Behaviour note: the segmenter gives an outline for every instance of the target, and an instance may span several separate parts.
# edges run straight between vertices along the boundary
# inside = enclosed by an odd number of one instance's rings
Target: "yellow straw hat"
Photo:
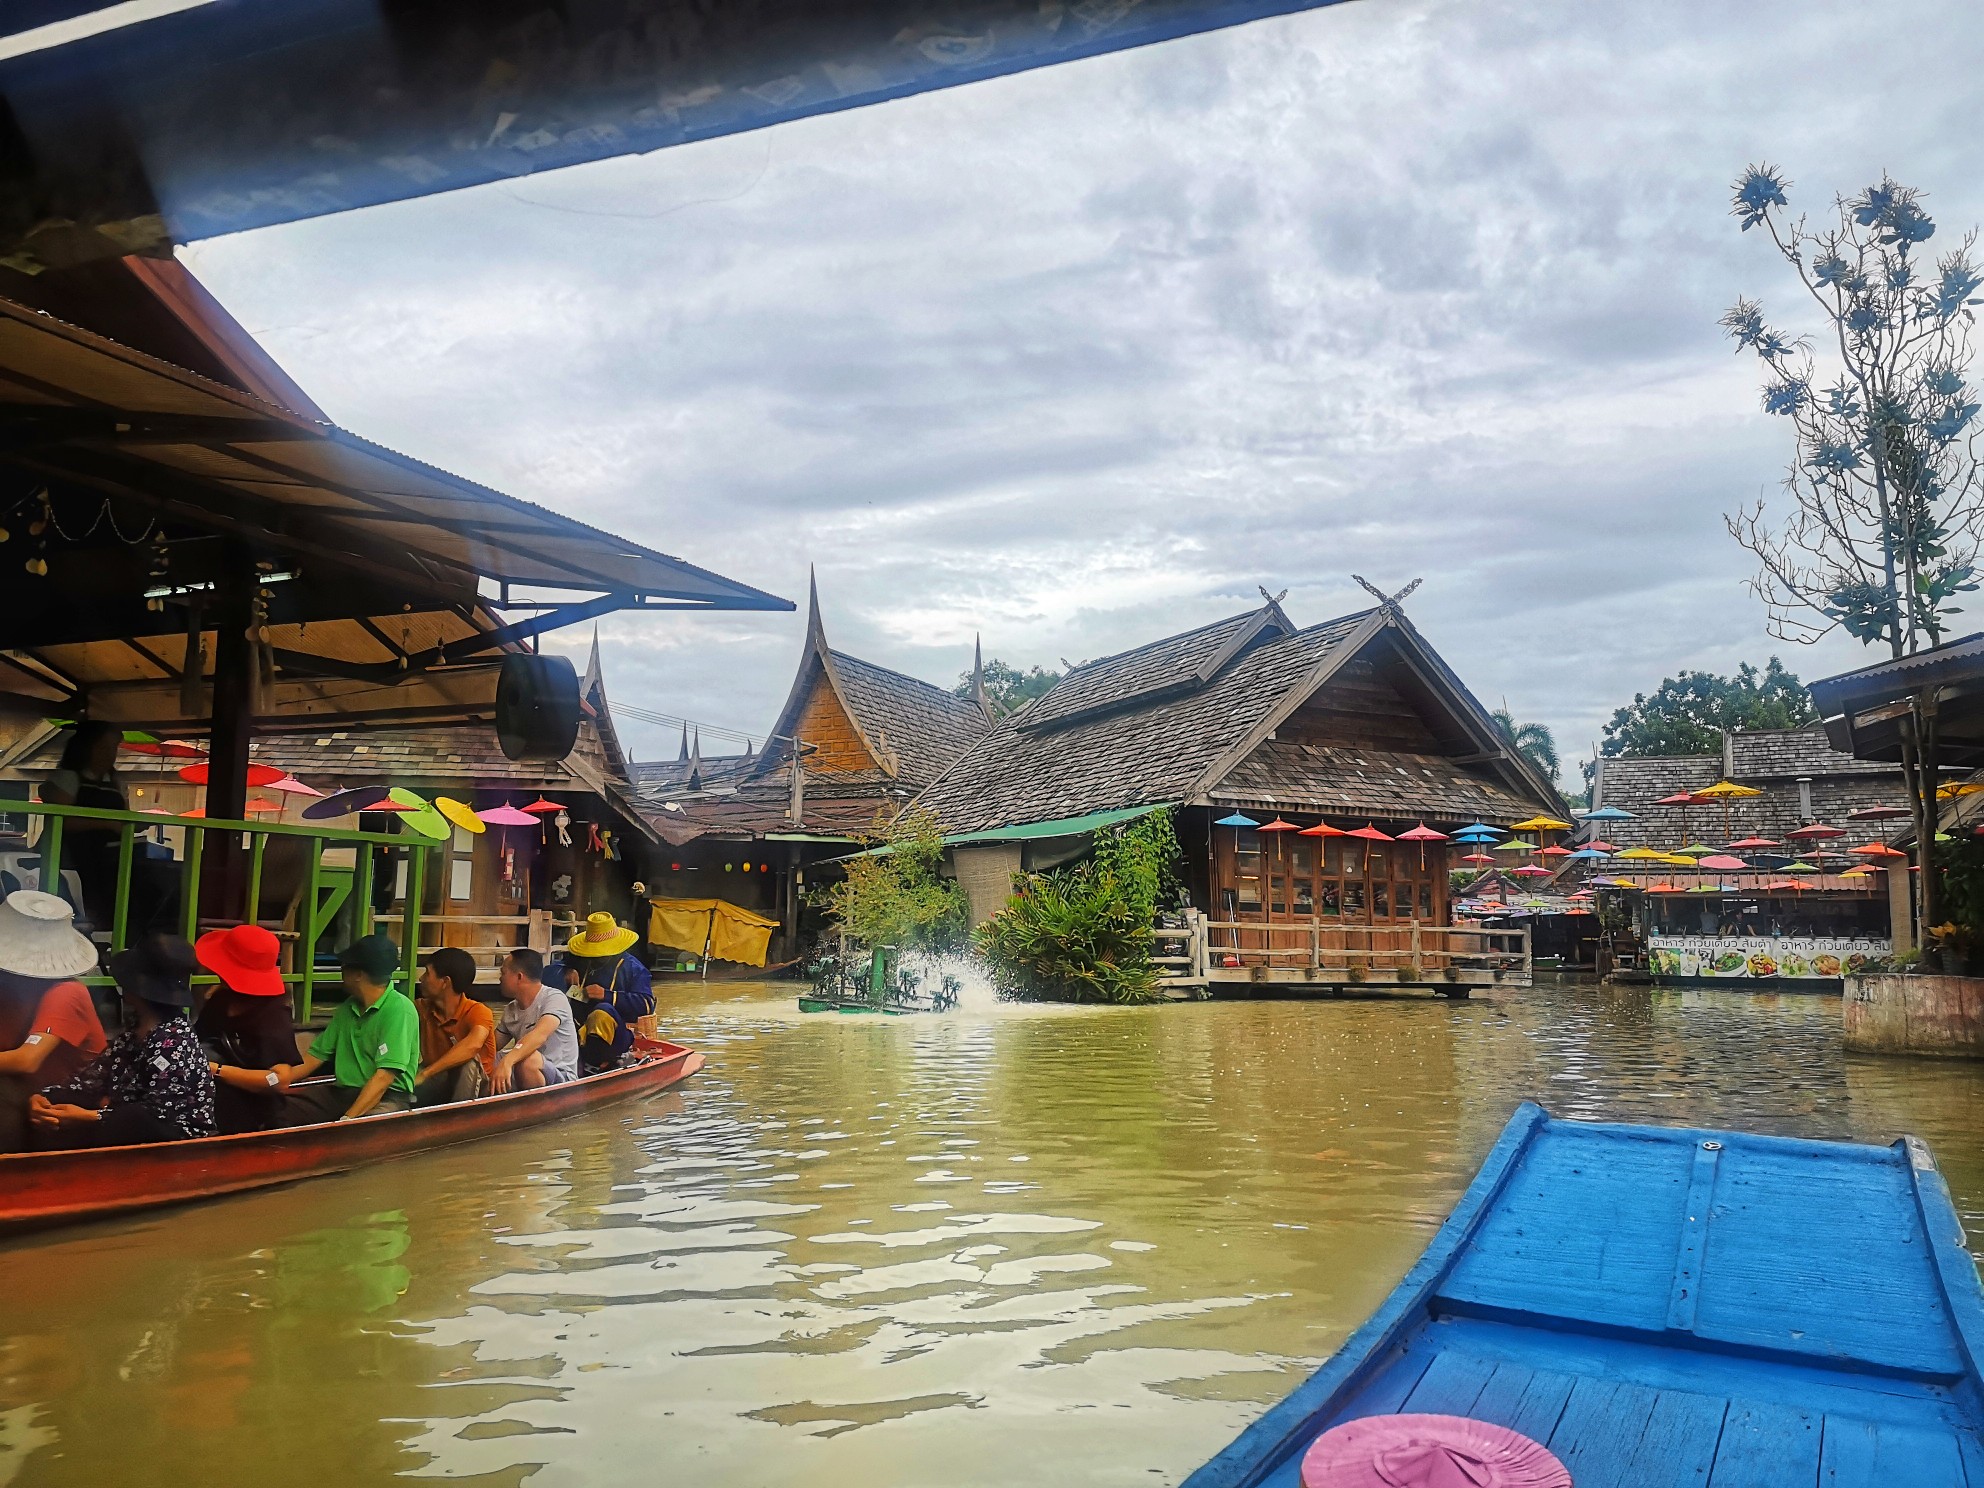
[[[566,946],[570,954],[583,958],[600,958],[617,956],[631,948],[639,937],[634,930],[620,928],[611,912],[599,911],[588,916],[585,930],[571,939]]]

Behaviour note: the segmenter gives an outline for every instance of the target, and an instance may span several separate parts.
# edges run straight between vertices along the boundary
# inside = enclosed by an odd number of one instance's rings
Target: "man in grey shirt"
[[[500,978],[501,988],[510,1001],[496,1023],[500,1043],[493,1070],[493,1090],[498,1094],[564,1083],[577,1079],[579,1045],[570,1001],[563,991],[543,984],[543,957],[534,949],[518,948],[505,959]]]

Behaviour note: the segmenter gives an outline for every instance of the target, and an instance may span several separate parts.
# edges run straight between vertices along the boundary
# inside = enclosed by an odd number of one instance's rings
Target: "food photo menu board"
[[[1870,960],[1890,954],[1891,941],[1871,938],[1656,936],[1649,939],[1649,969],[1655,977],[1836,979],[1859,972]]]

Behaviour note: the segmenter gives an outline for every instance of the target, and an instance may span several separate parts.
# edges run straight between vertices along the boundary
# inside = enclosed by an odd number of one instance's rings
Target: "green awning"
[[[1084,834],[1135,819],[1165,807],[1168,803],[1155,803],[1150,805],[1101,811],[1082,816],[1036,822],[945,836],[946,847],[1012,841],[1031,841]]]

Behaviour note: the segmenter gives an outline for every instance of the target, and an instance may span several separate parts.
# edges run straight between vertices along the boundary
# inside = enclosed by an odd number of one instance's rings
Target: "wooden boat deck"
[[[1711,1488],[1984,1488],[1984,1392],[1979,1391],[1984,1295],[1946,1191],[1924,1147],[1912,1140],[1884,1148],[1711,1132],[1560,1122],[1527,1105],[1511,1124],[1454,1214],[1389,1302],[1314,1376],[1191,1479],[1186,1488],[1295,1488],[1302,1451],[1327,1426],[1373,1414],[1440,1411],[1504,1424],[1551,1446],[1581,1488],[1682,1484]]]

